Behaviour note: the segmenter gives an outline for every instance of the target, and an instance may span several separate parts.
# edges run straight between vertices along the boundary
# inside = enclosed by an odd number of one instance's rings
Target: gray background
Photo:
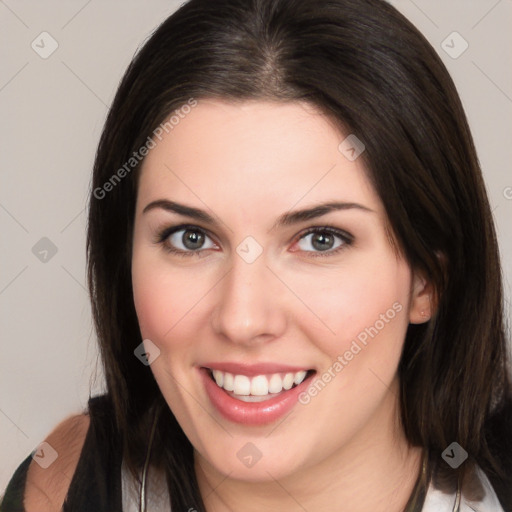
[[[0,72],[1,163],[0,226],[2,245],[0,268],[0,321],[2,341],[0,363],[0,494],[17,466],[61,419],[86,407],[90,385],[93,393],[101,392],[103,382],[96,349],[85,282],[85,248],[86,200],[95,149],[106,114],[120,79],[138,46],[150,35],[154,28],[182,3],[175,1],[56,1],[0,0],[1,67]],[[512,267],[512,174],[509,167],[512,160],[512,0],[392,0],[393,4],[425,34],[450,70],[462,98],[475,139],[499,233],[507,294],[511,297]],[[58,44],[56,51],[44,60],[31,46],[32,41],[39,52],[49,52],[52,41],[41,32],[47,31]],[[456,30],[469,45],[466,51],[454,58],[465,47]],[[510,300],[506,306],[510,317]]]

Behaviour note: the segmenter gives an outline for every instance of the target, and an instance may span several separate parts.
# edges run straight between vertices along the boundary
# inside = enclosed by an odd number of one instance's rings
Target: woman
[[[88,414],[65,422],[46,440],[61,456],[44,471],[28,457],[14,476],[1,510],[24,510],[14,503],[24,497],[27,510],[104,510],[308,510],[393,511],[512,510],[512,388],[509,374],[497,243],[485,189],[465,115],[451,79],[432,47],[394,8],[380,0],[191,0],[163,23],[135,57],[121,83],[103,131],[95,162],[88,225],[89,287],[107,383],[107,395],[90,399]]]

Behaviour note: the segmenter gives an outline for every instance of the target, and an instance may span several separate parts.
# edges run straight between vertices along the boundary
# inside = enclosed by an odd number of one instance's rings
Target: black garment
[[[106,394],[89,399],[88,405],[90,420],[90,424],[77,466],[68,490],[63,508],[63,512],[122,512],[121,464],[122,460],[121,439],[115,427],[112,403]],[[23,499],[28,468],[32,460],[32,453],[19,466],[10,481],[0,505],[0,512],[24,512]]]

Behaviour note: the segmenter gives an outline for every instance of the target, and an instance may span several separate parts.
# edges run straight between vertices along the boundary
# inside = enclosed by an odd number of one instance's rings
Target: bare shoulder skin
[[[25,490],[24,505],[26,512],[55,512],[61,510],[81,453],[89,426],[90,419],[88,414],[78,414],[63,420],[44,440],[58,453],[57,457],[49,466],[45,468],[34,460],[31,463],[28,471]],[[39,455],[44,457],[43,452]]]

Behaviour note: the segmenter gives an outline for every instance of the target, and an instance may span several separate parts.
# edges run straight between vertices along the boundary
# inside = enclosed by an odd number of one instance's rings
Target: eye
[[[317,227],[309,229],[305,234],[302,235],[297,243],[299,249],[305,252],[314,253],[310,255],[314,257],[321,256],[327,256],[335,254],[349,246],[353,243],[353,236],[345,232],[335,228],[325,227]],[[309,250],[308,247],[313,247],[313,250]]]
[[[189,225],[179,225],[181,226],[166,228],[157,236],[155,242],[162,245],[167,252],[181,256],[202,256],[203,251],[219,248],[205,230],[197,226]],[[297,243],[299,250],[310,254],[311,257],[326,256],[331,256],[351,245],[354,239],[353,236],[346,232],[332,227],[324,226],[311,228],[299,238]],[[313,251],[307,248],[313,246]]]
[[[216,248],[217,246],[205,231],[199,227],[186,225],[166,229],[159,234],[156,242],[162,244],[165,249],[169,252],[181,256],[187,256],[200,255],[201,251],[208,249]],[[209,240],[210,242],[204,245]]]

